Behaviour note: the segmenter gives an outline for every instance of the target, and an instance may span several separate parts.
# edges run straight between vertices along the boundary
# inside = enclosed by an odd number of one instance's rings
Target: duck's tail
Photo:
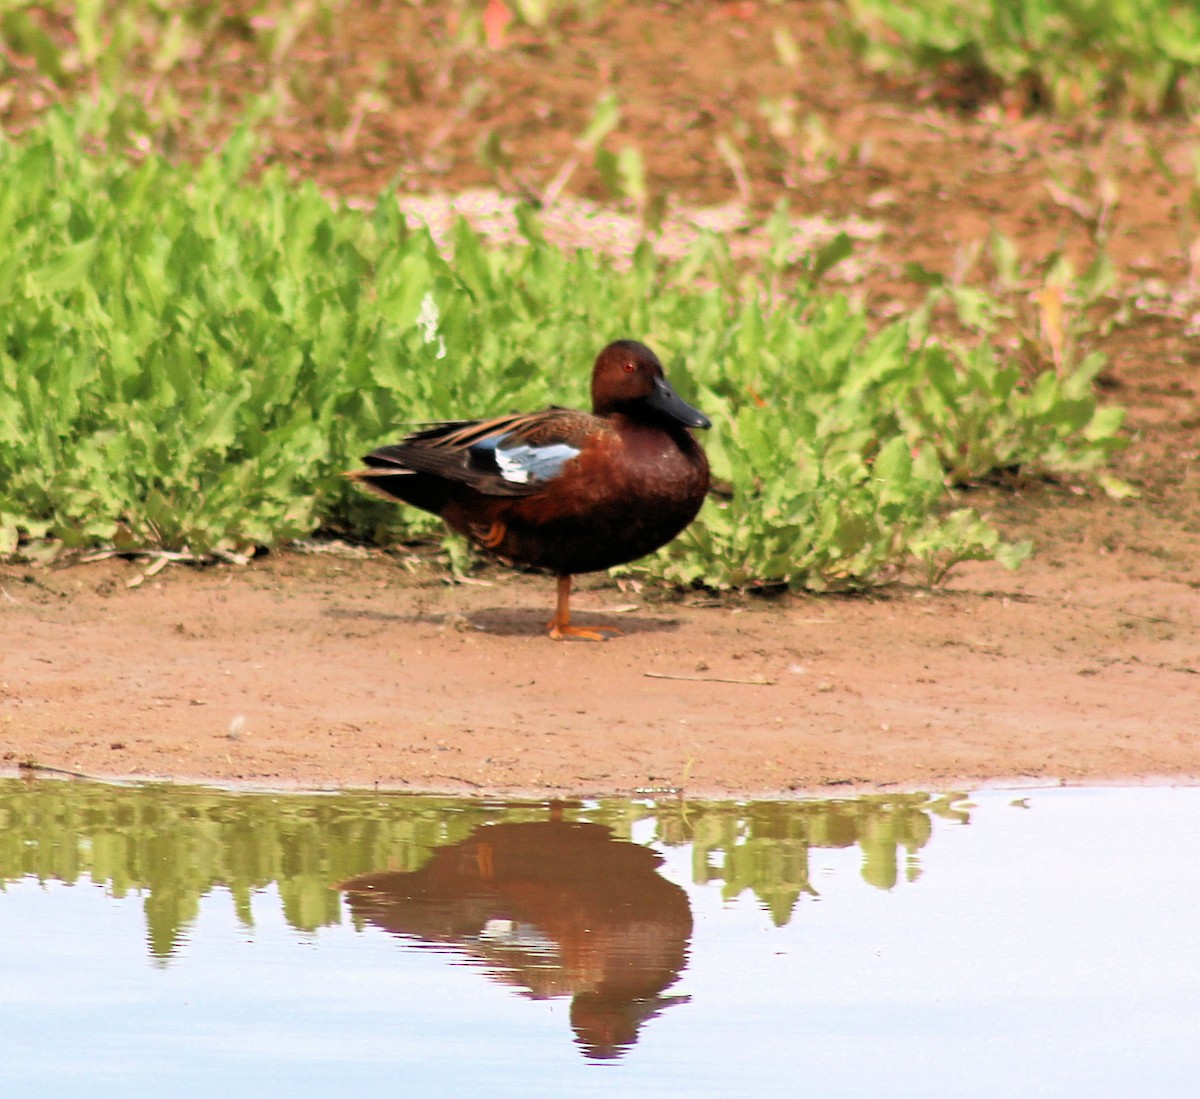
[[[403,502],[440,516],[449,500],[451,487],[443,479],[430,476],[399,466],[372,461],[373,455],[364,460],[372,464],[372,468],[348,471],[344,475],[370,492],[388,500]]]

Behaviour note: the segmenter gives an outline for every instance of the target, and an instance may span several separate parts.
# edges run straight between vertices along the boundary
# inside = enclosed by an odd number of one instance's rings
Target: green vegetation
[[[251,896],[275,884],[288,925],[308,932],[346,918],[339,882],[363,873],[418,870],[438,847],[460,842],[485,823],[546,821],[550,810],[539,804],[497,806],[449,798],[361,793],[326,795],[243,794],[173,786],[123,788],[86,782],[0,780],[0,887],[27,877],[75,884],[90,879],[116,897],[143,895],[150,953],[165,961],[198,913],[201,899],[220,887],[230,891],[240,921],[251,925]],[[721,880],[726,898],[752,892],[778,925],[788,922],[801,896],[815,892],[808,878],[808,849],[860,847],[864,881],[885,890],[898,884],[900,849],[906,851],[908,879],[916,877],[915,855],[931,838],[933,817],[967,819],[951,798],[909,794],[826,801],[650,804],[620,800],[605,801],[587,809],[564,809],[565,818],[605,823],[618,839],[629,839],[635,822],[654,818],[654,841],[669,846],[694,845],[694,880],[699,884]]]
[[[995,557],[1014,565],[1024,554],[971,511],[954,511],[946,483],[986,477],[993,465],[1040,473],[1097,468],[1118,442],[1119,412],[1098,410],[1089,385],[1097,363],[1023,371],[966,341],[944,348],[906,319],[874,330],[864,310],[821,288],[821,276],[849,250],[843,239],[799,261],[786,254],[786,210],[775,215],[778,245],[756,272],[740,274],[720,239],[709,236],[680,263],[666,264],[643,244],[626,271],[597,253],[564,253],[542,241],[535,217],[523,214],[524,245],[490,249],[463,223],[444,256],[426,232],[410,229],[387,194],[368,213],[331,203],[311,185],[291,186],[279,171],[248,181],[255,143],[245,130],[196,168],[86,154],[89,131],[107,117],[99,109],[54,112],[21,142],[0,144],[0,229],[8,246],[0,268],[0,554],[27,549],[33,541],[216,553],[273,545],[323,527],[358,537],[414,538],[438,528],[430,516],[368,500],[339,478],[368,449],[395,437],[406,422],[584,402],[591,358],[604,339],[633,333],[656,346],[681,390],[710,414],[716,429],[705,437],[718,476],[734,484],[733,502],[711,503],[685,537],[639,568],[652,575],[721,587],[771,583],[818,590],[886,583],[907,566],[934,580],[960,559]]]
[[[224,129],[232,108],[283,118],[290,100],[309,100],[319,84],[323,106],[319,121],[332,148],[349,150],[368,115],[395,109],[405,93],[390,77],[390,60],[359,74],[310,71],[308,54],[340,52],[356,10],[347,0],[247,0],[234,6],[201,0],[0,0],[0,79],[19,81],[20,125],[52,103],[103,90],[115,102],[106,139],[116,147],[194,148]],[[1077,114],[1103,106],[1153,113],[1200,107],[1200,8],[1177,0],[847,0],[838,37],[848,39],[869,67],[954,86],[976,101],[1000,92],[1013,104]],[[425,6],[437,12],[445,47],[452,53],[538,49],[559,41],[572,25],[603,17],[620,18],[619,6],[600,0],[442,0]],[[795,103],[786,96],[759,101],[776,170],[794,179],[796,165],[825,161],[831,150],[819,115],[795,118]],[[638,145],[623,141],[616,151],[597,145],[589,151],[609,195],[628,197],[644,208],[655,191]],[[752,183],[738,147],[747,120],[740,119],[734,130],[714,137],[713,155],[724,161],[744,198]],[[506,178],[512,166],[499,128],[480,135],[478,158]],[[441,90],[458,100],[457,112],[465,119],[488,93],[487,80],[476,78]],[[803,54],[788,26],[779,21],[770,33],[782,68],[796,68]],[[238,65],[245,86],[185,87],[199,70]],[[405,63],[406,91],[418,102],[430,92],[412,61]],[[691,5],[678,3],[682,19]]]
[[[220,40],[232,37],[250,43],[257,58],[276,67],[283,61],[304,29],[312,25],[328,34],[337,11],[343,6],[340,0],[307,0],[301,3],[261,0],[231,5],[205,0],[41,0],[0,0],[0,28],[9,51],[0,60],[0,76],[15,70],[18,58],[26,59],[57,87],[68,90],[91,83],[113,90],[124,89],[132,61],[144,58],[153,72],[162,76],[210,52]]]
[[[1200,7],[1180,0],[968,0],[848,0],[848,8],[860,32],[858,45],[868,65],[911,76],[935,73],[972,83],[981,90],[1000,88],[1016,91],[1025,103],[1045,105],[1064,113],[1076,113],[1107,104],[1152,113],[1200,105]]]

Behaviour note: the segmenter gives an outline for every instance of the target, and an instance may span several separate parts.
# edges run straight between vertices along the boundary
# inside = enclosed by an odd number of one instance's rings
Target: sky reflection
[[[972,796],[968,821],[932,813],[930,834],[887,889],[870,883],[861,846],[806,846],[805,881],[782,927],[752,889],[725,900],[720,881],[696,885],[701,867],[692,844],[655,842],[661,866],[645,865],[662,897],[681,897],[691,921],[685,960],[669,962],[657,987],[640,990],[650,1008],[614,1061],[591,1058],[571,1024],[572,985],[557,983],[535,998],[521,972],[465,955],[462,943],[395,929],[363,915],[298,931],[277,881],[253,889],[246,908],[223,886],[208,889],[166,963],[149,949],[144,893],[115,897],[83,876],[76,885],[19,877],[0,895],[0,1077],[7,1095],[245,1094],[259,1087],[301,1095],[367,1087],[385,1094],[926,1095],[950,1089],[981,1095],[1192,1095],[1199,1068],[1200,948],[1196,933],[1199,789],[1139,788],[986,793]],[[643,816],[628,828],[635,842],[663,832],[659,821]],[[475,824],[442,851],[470,852],[481,836]],[[546,921],[548,942],[563,926],[561,907]],[[656,1013],[657,995],[672,1001]]]

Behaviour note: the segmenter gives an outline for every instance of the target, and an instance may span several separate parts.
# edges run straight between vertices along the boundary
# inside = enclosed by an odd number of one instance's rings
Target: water
[[[1194,1095],[1200,1066],[1199,789],[1049,790],[774,803],[609,801],[548,805],[367,794],[279,795],[0,779],[0,1094],[30,1096],[323,1094],[520,1095]]]

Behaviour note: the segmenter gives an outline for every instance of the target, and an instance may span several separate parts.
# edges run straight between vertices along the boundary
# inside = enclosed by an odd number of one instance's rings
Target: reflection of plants
[[[933,816],[965,821],[966,813],[953,807],[953,798],[932,799],[925,795],[878,796],[794,803],[754,802],[744,805],[712,805],[696,809],[686,835],[693,845],[693,874],[695,882],[723,881],[723,896],[730,900],[749,890],[765,906],[778,926],[787,923],[801,895],[817,895],[808,875],[810,848],[843,848],[857,845],[862,851],[862,877],[871,885],[888,890],[898,882],[899,849],[907,851],[906,878],[914,881],[919,872],[912,857],[930,840]]]
[[[476,826],[495,818],[497,814],[469,804],[451,813],[435,798],[405,798],[402,810],[396,800],[356,794],[336,797],[237,796],[208,790],[165,787],[126,789],[87,784],[40,782],[30,787],[11,779],[0,783],[0,881],[30,876],[73,883],[85,877],[104,885],[114,897],[143,892],[152,953],[163,958],[171,953],[183,929],[195,918],[201,898],[221,885],[230,891],[240,920],[251,925],[250,895],[276,883],[289,924],[306,931],[341,920],[340,897],[331,887],[344,878],[382,868],[415,870],[435,847],[464,838]]]
[[[128,788],[79,783],[0,780],[0,885],[28,877],[74,883],[90,878],[116,897],[142,893],[151,953],[166,960],[198,912],[201,899],[220,887],[230,891],[240,921],[251,925],[251,895],[275,884],[287,922],[299,930],[311,930],[343,920],[342,897],[332,886],[352,876],[383,870],[416,870],[437,847],[465,840],[474,829],[486,823],[545,819],[550,810],[541,804],[495,804],[432,797],[347,793],[332,796],[243,794],[171,786]],[[780,924],[787,922],[800,894],[813,891],[808,881],[808,850],[813,847],[861,847],[864,880],[883,889],[896,884],[899,848],[912,855],[929,841],[932,817],[966,819],[950,800],[904,795],[830,801],[782,803],[689,803],[682,817],[672,808],[609,799],[587,809],[560,807],[566,818],[591,820],[609,826],[617,838],[628,838],[634,822],[654,816],[657,841],[669,845],[694,843],[696,882],[722,880],[727,898],[750,889]]]

